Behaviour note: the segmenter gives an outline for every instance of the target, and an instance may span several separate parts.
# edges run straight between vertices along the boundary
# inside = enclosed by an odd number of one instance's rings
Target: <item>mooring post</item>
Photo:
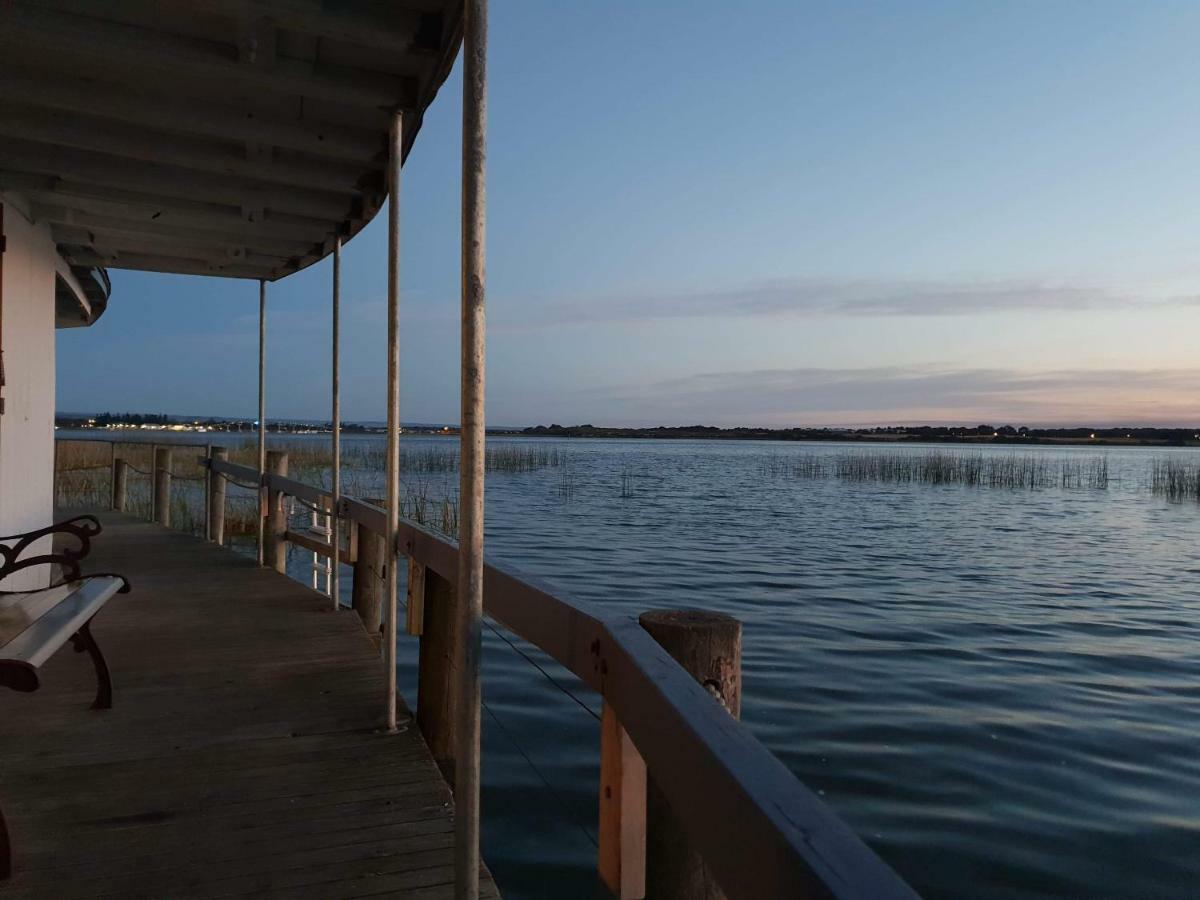
[[[115,457],[112,463],[112,509],[122,513],[126,507],[128,468],[126,461],[120,457]]]
[[[456,744],[456,670],[455,621],[459,614],[457,594],[450,582],[426,566],[423,581],[423,626],[419,640],[417,724],[435,760],[450,788],[455,788]]]
[[[704,610],[651,610],[638,619],[643,628],[735,718],[740,718],[741,696],[741,622],[729,616]],[[723,900],[724,894],[699,854],[689,844],[664,795],[654,783],[654,771],[649,771],[647,790],[647,819],[646,896],[662,900]]]
[[[386,538],[360,523],[355,523],[355,546],[352,594],[352,607],[359,616],[364,628],[376,643],[377,647],[381,646],[382,607],[385,582],[384,574]]]
[[[170,527],[171,478],[172,449],[168,447],[155,446],[154,455],[154,520],[164,527]]]
[[[210,454],[207,509],[209,539],[220,546],[224,544],[225,532],[226,482],[224,475],[211,469],[211,465],[217,461],[226,462],[229,453],[225,447],[213,447]]]
[[[267,520],[266,524],[265,565],[271,566],[279,573],[286,574],[287,546],[285,535],[287,528],[287,515],[284,506],[284,493],[276,488],[267,488]],[[286,477],[288,473],[288,455],[285,451],[267,451],[266,458],[267,474]]]

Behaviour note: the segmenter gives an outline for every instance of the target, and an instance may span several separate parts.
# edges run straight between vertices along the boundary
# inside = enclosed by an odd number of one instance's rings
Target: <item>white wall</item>
[[[21,533],[49,525],[53,519],[53,481],[55,385],[55,271],[59,258],[47,225],[33,225],[27,215],[27,208],[19,196],[0,193],[0,203],[4,205],[3,227],[7,240],[0,291],[2,342],[5,382],[2,390],[6,408],[0,418],[0,536]],[[46,585],[50,567],[40,567],[6,580],[0,587],[9,591]]]

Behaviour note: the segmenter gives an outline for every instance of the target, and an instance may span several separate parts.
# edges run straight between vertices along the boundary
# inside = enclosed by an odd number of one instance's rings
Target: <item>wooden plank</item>
[[[419,896],[451,883],[452,797],[416,727],[388,735],[377,728],[384,681],[377,654],[355,619],[331,614],[321,594],[215,545],[103,511],[104,532],[88,560],[91,567],[128,574],[135,590],[108,605],[92,625],[117,677],[116,707],[99,715],[79,707],[93,689],[91,668],[75,654],[59,653],[45,663],[44,687],[32,694],[0,692],[0,798],[13,840],[16,866],[3,897],[69,900],[102,895],[208,897],[242,893],[319,896],[411,890]]]
[[[598,867],[601,878],[617,900],[640,900],[646,896],[647,776],[645,764],[611,707],[605,703],[602,712],[599,798]]]
[[[290,530],[286,530],[284,534],[284,540],[329,559],[332,555],[332,546],[328,543],[317,539],[312,536]],[[356,561],[352,550],[345,548],[339,548],[339,562],[351,565]]]
[[[53,607],[29,622],[5,643],[0,654],[4,659],[22,662],[39,668],[74,634],[95,615],[122,586],[121,579],[113,577],[97,577],[66,593]],[[56,592],[62,589],[49,589]]]

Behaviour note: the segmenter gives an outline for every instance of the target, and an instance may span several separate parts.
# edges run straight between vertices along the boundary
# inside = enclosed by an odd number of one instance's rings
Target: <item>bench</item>
[[[46,564],[58,568],[49,587],[23,591],[0,591],[0,686],[31,693],[40,687],[39,668],[70,640],[76,652],[88,651],[97,676],[97,691],[92,709],[112,708],[112,686],[107,664],[90,628],[91,620],[116,593],[127,593],[131,587],[123,576],[110,574],[82,575],[79,564],[89,551],[91,539],[102,531],[95,516],[80,516],[33,532],[0,538],[0,582],[14,573]],[[0,812],[0,879],[11,874],[11,847],[4,818]],[[48,538],[54,543],[50,553],[25,555]]]

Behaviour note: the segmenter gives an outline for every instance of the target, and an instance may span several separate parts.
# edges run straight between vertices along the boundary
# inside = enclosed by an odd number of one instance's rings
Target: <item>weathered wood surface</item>
[[[116,708],[99,713],[85,709],[95,684],[90,664],[76,654],[61,651],[42,668],[43,688],[34,694],[0,693],[0,797],[14,845],[15,873],[0,885],[0,898],[287,896],[350,897],[385,894],[424,898],[453,896],[453,825],[450,793],[413,724],[390,736],[380,729],[384,676],[376,651],[357,619],[334,614],[324,596],[227,550],[113,513],[100,513],[105,530],[89,560],[91,570],[128,574],[135,590],[113,599],[93,625],[113,668]],[[497,896],[489,876],[484,872],[487,896]]]

